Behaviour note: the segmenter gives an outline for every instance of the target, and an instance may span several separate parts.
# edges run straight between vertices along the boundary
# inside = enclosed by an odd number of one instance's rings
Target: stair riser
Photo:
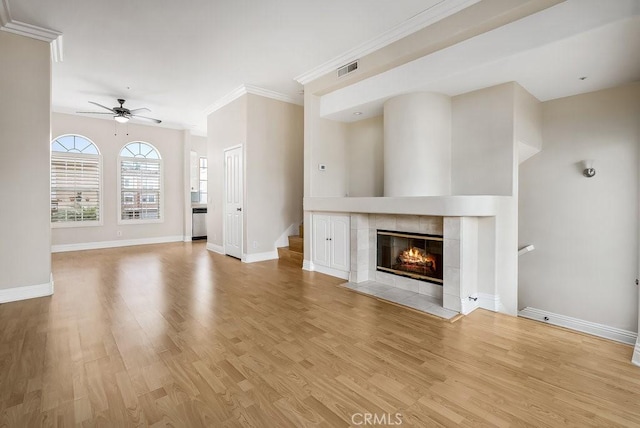
[[[287,261],[297,265],[301,267],[303,262],[303,254],[299,252],[292,251],[285,247],[281,248],[278,248],[278,253],[280,261]]]
[[[298,236],[289,236],[289,248],[290,250],[302,253],[304,251],[303,248],[303,242],[304,242],[302,238]]]

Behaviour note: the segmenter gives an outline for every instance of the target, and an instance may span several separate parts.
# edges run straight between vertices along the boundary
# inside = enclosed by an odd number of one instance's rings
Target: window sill
[[[137,219],[125,220],[119,219],[117,223],[119,225],[128,225],[147,224],[151,224],[162,223],[165,221],[162,219]]]
[[[67,222],[51,222],[51,228],[54,229],[76,228],[89,227],[98,227],[103,226],[103,221],[69,221]]]

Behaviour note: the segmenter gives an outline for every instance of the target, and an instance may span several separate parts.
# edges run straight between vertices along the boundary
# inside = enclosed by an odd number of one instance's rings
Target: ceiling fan
[[[122,99],[117,99],[117,102],[121,105],[111,108],[110,108],[95,102],[89,101],[92,104],[108,110],[110,112],[101,112],[81,111],[76,113],[87,114],[111,114],[118,123],[125,123],[129,121],[129,119],[139,119],[149,121],[160,124],[161,120],[156,119],[139,115],[138,112],[148,111],[152,111],[147,108],[141,108],[130,110],[122,106],[126,100]]]

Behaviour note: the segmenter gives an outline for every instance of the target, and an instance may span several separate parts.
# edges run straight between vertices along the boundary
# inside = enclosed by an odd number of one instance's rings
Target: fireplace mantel
[[[499,211],[500,201],[511,197],[505,196],[481,195],[475,195],[459,196],[399,197],[305,197],[303,201],[305,211],[325,211],[330,212],[396,214],[465,217],[479,217],[496,216]]]

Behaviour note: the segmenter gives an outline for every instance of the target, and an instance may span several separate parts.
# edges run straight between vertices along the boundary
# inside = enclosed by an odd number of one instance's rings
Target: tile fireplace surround
[[[304,197],[305,224],[313,225],[314,214],[329,214],[350,215],[350,264],[344,277],[337,274],[355,284],[373,281],[433,296],[440,301],[445,309],[467,314],[479,307],[489,310],[517,316],[517,204],[511,196],[479,195],[454,195],[450,196],[398,197]],[[443,235],[443,286],[437,285],[376,271],[376,229],[414,233]],[[312,261],[313,237],[305,241],[305,258],[302,269],[317,270]]]
[[[473,272],[477,271],[477,219],[470,217],[454,217],[376,214],[362,214],[352,213],[351,218],[350,245],[351,257],[350,282],[356,284],[368,281],[373,281],[400,289],[432,297],[440,301],[445,309],[466,314],[475,308],[474,301],[469,299],[477,288],[474,283],[476,276]],[[440,285],[382,272],[376,270],[377,230],[383,230],[444,236],[443,254],[444,260],[444,284]],[[465,278],[464,284],[460,278]]]

